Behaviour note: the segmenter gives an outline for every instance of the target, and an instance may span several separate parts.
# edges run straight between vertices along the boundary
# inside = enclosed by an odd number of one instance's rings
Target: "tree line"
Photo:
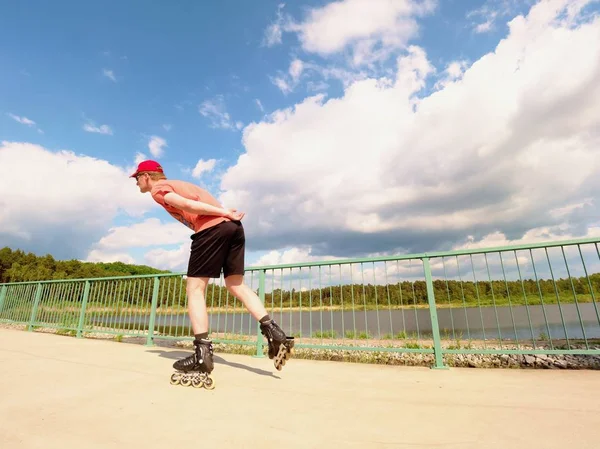
[[[528,279],[513,281],[498,280],[474,282],[436,279],[432,282],[436,303],[442,305],[479,304],[506,304],[510,301],[516,304],[524,304],[524,297],[529,301],[542,297],[544,301],[555,302],[557,297],[562,301],[573,302],[575,294],[578,299],[591,299],[590,284],[596,300],[600,300],[600,274],[596,273],[588,277],[553,279]],[[331,306],[348,308],[366,306],[400,306],[423,305],[428,303],[426,284],[424,280],[391,283],[387,285],[356,284],[335,285],[303,290],[275,289],[265,294],[265,306],[270,307],[324,307]],[[149,267],[122,263],[91,263],[74,260],[58,261],[49,255],[41,257],[5,248],[0,251],[0,282],[15,282],[58,279],[97,278],[148,274],[169,273]],[[153,283],[152,278],[141,280],[128,280],[94,281],[101,284],[92,288],[90,299],[93,303],[101,302],[106,305],[115,304],[147,305],[152,301]],[[158,305],[164,307],[185,305],[185,282],[179,276],[161,278],[158,294]],[[224,287],[210,284],[207,290],[207,306],[224,308],[241,307],[240,301],[233,298]],[[82,300],[82,290],[72,294],[55,293],[63,300],[77,302]]]
[[[13,250],[7,246],[0,250],[0,283],[84,278],[93,278],[152,274],[169,272],[158,270],[149,266],[126,264],[121,262],[103,263],[82,262],[77,260],[69,260],[65,261],[55,260],[52,255],[39,256],[19,250]]]

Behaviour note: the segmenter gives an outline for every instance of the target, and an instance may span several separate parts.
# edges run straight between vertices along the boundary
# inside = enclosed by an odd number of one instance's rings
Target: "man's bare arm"
[[[194,214],[205,215],[222,216],[234,220],[241,220],[245,214],[243,213],[239,213],[234,209],[227,209],[216,207],[206,203],[185,198],[173,192],[168,192],[164,197],[166,203],[177,208]]]

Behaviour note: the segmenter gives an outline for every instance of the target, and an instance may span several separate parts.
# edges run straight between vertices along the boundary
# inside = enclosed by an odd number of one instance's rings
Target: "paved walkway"
[[[438,371],[426,368],[381,366],[292,359],[280,373],[274,369],[271,360],[219,353],[215,370],[216,388],[212,391],[169,385],[172,362],[189,351],[13,330],[0,328],[0,447],[4,449],[185,448],[325,448],[453,448],[458,449],[517,448],[597,448],[600,440],[600,371],[455,369]]]

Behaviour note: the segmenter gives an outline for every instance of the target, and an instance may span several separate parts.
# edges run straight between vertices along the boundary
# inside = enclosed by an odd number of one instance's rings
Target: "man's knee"
[[[186,291],[188,296],[194,294],[198,292],[204,293],[206,289],[208,282],[208,278],[193,278],[187,277]]]
[[[241,275],[232,275],[225,278],[225,283],[227,290],[228,290],[232,293],[234,293],[240,290],[243,286],[243,276]]]

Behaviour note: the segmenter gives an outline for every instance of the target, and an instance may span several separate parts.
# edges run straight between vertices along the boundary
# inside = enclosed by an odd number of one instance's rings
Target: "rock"
[[[565,369],[568,367],[568,363],[563,359],[559,359],[554,361],[554,366],[564,369]]]
[[[535,361],[536,361],[535,357],[531,355],[524,355],[524,361],[526,365],[531,365],[531,366],[535,365]]]

